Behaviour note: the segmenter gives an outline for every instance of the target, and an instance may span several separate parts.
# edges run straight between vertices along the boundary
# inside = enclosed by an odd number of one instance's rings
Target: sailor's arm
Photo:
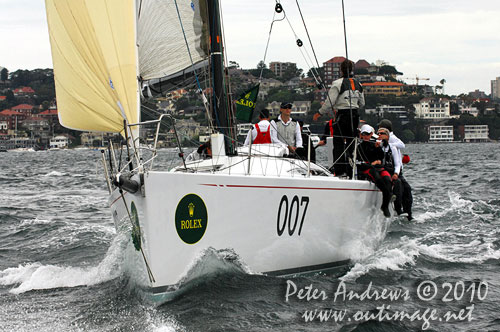
[[[322,115],[328,114],[329,111],[332,110],[338,97],[340,91],[340,87],[334,82],[328,93],[328,97],[326,99],[324,103],[316,114],[314,115],[313,120],[315,121]]]

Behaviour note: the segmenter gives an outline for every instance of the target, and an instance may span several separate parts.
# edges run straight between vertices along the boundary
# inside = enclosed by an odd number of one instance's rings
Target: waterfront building
[[[428,128],[429,138],[429,142],[452,142],[454,137],[453,134],[453,126],[429,126]]]
[[[60,149],[67,148],[69,142],[68,137],[60,135],[61,136],[56,136],[51,139],[50,138],[49,147],[52,149]]]
[[[419,103],[414,105],[416,112],[416,118],[423,119],[436,120],[440,120],[447,119],[451,118],[450,113],[450,101],[445,98],[423,98]]]
[[[379,118],[383,118],[386,114],[391,114],[396,116],[400,121],[402,125],[405,125],[409,123],[408,112],[405,107],[406,106],[398,105],[394,106],[390,105],[380,105],[373,109],[365,109],[365,113],[368,114],[374,114],[378,116]]]
[[[488,142],[489,140],[489,130],[488,125],[465,125],[463,129],[463,141],[466,142]]]

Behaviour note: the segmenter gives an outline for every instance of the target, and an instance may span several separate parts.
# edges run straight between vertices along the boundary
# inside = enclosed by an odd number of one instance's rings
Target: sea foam
[[[108,250],[104,258],[97,266],[89,267],[68,267],[53,265],[45,265],[38,262],[34,263],[22,264],[17,267],[8,268],[0,272],[0,285],[8,286],[15,285],[10,291],[11,293],[18,294],[33,290],[42,289],[50,289],[62,287],[67,287],[86,286],[98,284],[118,277],[121,273],[121,265],[123,245],[128,241],[120,236],[117,236]]]

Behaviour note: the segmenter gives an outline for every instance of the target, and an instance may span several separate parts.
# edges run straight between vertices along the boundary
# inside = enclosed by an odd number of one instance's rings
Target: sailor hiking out
[[[375,142],[372,138],[374,134],[374,128],[366,124],[360,128],[361,141],[358,145],[357,161],[359,173],[358,177],[361,179],[367,179],[375,183],[378,189],[382,190],[383,198],[381,209],[386,217],[390,217],[389,205],[392,195],[392,184],[390,172],[385,167],[384,160],[385,154],[381,146]]]

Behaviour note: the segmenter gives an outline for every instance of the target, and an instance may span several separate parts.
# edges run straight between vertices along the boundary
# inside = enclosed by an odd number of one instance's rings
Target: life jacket
[[[275,122],[277,134],[277,137],[281,142],[291,146],[296,146],[296,136],[295,138],[296,130],[296,126],[298,126],[298,123],[293,119],[291,119],[291,123],[287,124],[289,125],[284,125],[282,121],[278,118],[277,118],[273,120]]]
[[[343,78],[343,79],[339,94],[340,95],[345,92],[350,90],[352,91],[356,91],[363,92],[363,89],[361,85],[358,81],[353,78]]]
[[[261,132],[258,124],[255,124],[255,126],[257,133],[256,137],[253,141],[253,144],[266,144],[271,143],[271,135],[270,133],[271,125],[268,126],[268,130],[265,132]]]
[[[390,146],[387,146],[387,150],[386,152],[384,147],[384,158],[382,162],[382,165],[386,171],[387,170],[391,175],[395,172],[394,171],[395,166],[393,157],[392,150]]]
[[[333,119],[330,119],[328,123],[329,127],[330,136],[333,137],[334,132],[333,125]]]

